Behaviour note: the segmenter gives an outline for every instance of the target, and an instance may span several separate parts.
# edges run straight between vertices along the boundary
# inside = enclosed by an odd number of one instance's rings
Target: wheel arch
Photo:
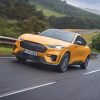
[[[65,50],[62,54],[59,60],[59,64],[60,63],[64,55],[67,53],[69,54],[69,60],[70,62],[70,58],[71,54],[69,50]]]
[[[84,60],[83,58],[82,62],[83,64],[88,57],[89,57],[89,60],[91,56],[92,55],[88,54],[86,56],[85,54]]]

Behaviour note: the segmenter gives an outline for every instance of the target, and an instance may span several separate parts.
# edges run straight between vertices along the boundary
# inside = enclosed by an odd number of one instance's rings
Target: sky
[[[67,2],[68,3],[75,6],[83,8],[90,8],[100,10],[100,0],[66,0]]]

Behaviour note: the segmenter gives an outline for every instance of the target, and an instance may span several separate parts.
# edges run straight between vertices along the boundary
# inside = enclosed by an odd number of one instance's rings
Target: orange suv
[[[43,63],[47,64],[56,65],[58,70],[61,72],[65,72],[67,69],[69,64],[81,65],[79,66],[83,69],[86,69],[87,66],[89,61],[90,55],[90,49],[87,44],[85,40],[79,34],[58,29],[49,29],[47,30],[42,32],[38,35],[29,34],[27,33],[20,36],[16,42],[13,51],[13,53],[19,61],[26,61],[28,59],[34,60],[34,61]]]

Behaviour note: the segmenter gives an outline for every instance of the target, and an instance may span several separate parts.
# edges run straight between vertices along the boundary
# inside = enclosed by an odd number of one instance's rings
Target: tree
[[[48,19],[48,21],[51,27],[56,28],[64,29],[69,28],[77,28],[86,29],[91,28],[89,29],[94,28],[100,28],[100,20],[98,19],[93,20],[95,19],[92,20],[92,18],[76,17],[71,17],[67,16],[61,17],[50,16]]]
[[[47,27],[48,29],[48,24],[45,20],[45,22],[41,20],[35,16],[32,17],[31,17],[28,19],[23,21],[23,23],[21,24],[23,32],[23,33],[28,32],[29,33],[33,33],[33,34],[37,32],[40,32],[46,29]]]
[[[96,49],[96,50],[100,50],[100,32],[99,34],[95,36],[92,40],[92,47]]]
[[[44,30],[44,29],[48,28],[48,24],[46,20],[46,18],[43,13],[43,11],[37,11],[35,6],[29,4],[29,0],[0,0],[0,16],[3,20],[5,18],[6,20],[4,21],[14,21],[18,23],[19,24],[14,23],[16,24],[12,24],[17,26],[15,27],[10,24],[9,25],[3,24],[5,25],[4,28],[4,30],[0,25],[0,27],[2,30],[2,32],[6,32],[7,33],[6,35],[9,33],[7,32],[11,32],[8,34],[10,34],[19,33],[19,29],[21,34],[22,33],[31,32],[32,33]],[[13,36],[12,34],[11,36]]]

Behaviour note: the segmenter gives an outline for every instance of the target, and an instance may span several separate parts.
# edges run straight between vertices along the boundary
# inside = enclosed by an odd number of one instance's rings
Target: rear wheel
[[[69,53],[66,53],[63,57],[59,65],[58,66],[58,71],[62,73],[66,71],[68,67],[69,63]]]
[[[85,61],[85,62],[80,65],[81,69],[86,69],[87,68],[90,57],[88,56]]]

